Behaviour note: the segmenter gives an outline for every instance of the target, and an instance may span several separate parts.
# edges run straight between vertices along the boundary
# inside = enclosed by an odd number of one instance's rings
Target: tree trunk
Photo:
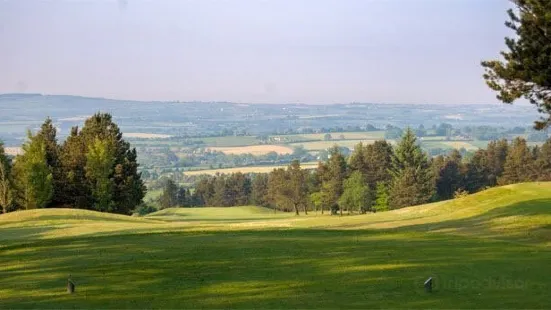
[[[304,211],[305,215],[308,215],[307,206],[306,204],[304,207]]]
[[[299,212],[298,205],[295,204],[294,207],[296,214],[297,215],[299,215]]]
[[[321,207],[321,213],[323,216],[324,213],[323,204]]]
[[[343,208],[339,206],[340,214],[341,217],[343,214]]]

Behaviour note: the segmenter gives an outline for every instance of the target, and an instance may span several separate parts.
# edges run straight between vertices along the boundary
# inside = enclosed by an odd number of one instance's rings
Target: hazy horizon
[[[0,62],[0,93],[37,93],[145,101],[222,101],[240,103],[293,103],[316,104],[347,103],[440,103],[444,104],[493,103],[497,101],[482,79],[481,60],[496,57],[504,46],[503,38],[510,34],[503,24],[509,3],[502,0],[467,0],[309,1],[106,1],[48,1],[0,1],[0,39],[4,44]]]

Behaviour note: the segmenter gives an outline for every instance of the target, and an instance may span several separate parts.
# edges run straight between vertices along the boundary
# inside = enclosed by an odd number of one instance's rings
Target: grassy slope
[[[459,200],[414,207],[385,213],[338,217],[308,215],[297,217],[287,214],[274,214],[268,210],[256,207],[163,210],[142,219],[77,210],[43,210],[19,212],[0,216],[0,304],[7,308],[171,307],[176,308],[222,307],[267,308],[309,307],[316,308],[428,307],[481,308],[550,308],[551,304],[547,294],[551,284],[551,271],[548,267],[551,256],[551,183],[530,183],[497,188]],[[68,273],[77,281],[77,295],[68,295],[63,291]],[[429,276],[435,277],[437,286],[434,294],[423,293],[422,281]]]

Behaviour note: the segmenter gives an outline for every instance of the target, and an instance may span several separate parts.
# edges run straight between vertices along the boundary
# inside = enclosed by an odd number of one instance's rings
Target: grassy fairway
[[[385,213],[338,217],[312,215],[295,217],[255,207],[188,209],[168,209],[141,219],[87,211],[54,209],[18,212],[0,216],[0,308],[291,308],[451,308],[551,308],[551,302],[547,296],[551,285],[551,183],[529,183],[493,189],[458,200],[404,209]],[[422,283],[429,276],[436,278],[436,289],[431,295],[423,291]],[[65,294],[66,277],[71,273],[77,285],[77,294]]]

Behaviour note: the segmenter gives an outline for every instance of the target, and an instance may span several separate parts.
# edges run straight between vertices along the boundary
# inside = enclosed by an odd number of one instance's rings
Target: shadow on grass
[[[17,218],[11,219],[8,221],[0,221],[0,227],[9,225],[13,225],[14,222],[21,224],[32,222],[53,221],[57,221],[61,222],[65,220],[78,221],[92,221],[115,222],[120,222],[135,223],[140,222],[142,218],[137,217],[125,216],[120,216],[112,217],[112,214],[104,213],[108,216],[101,216],[102,213],[90,212],[82,215],[78,214],[58,215],[41,215],[34,217],[25,218],[21,219]],[[151,217],[150,221],[158,221]],[[148,217],[143,219],[148,220]]]
[[[551,303],[547,297],[551,276],[548,266],[551,252],[533,247],[489,240],[439,234],[396,231],[290,229],[286,230],[187,232],[137,235],[102,236],[39,241],[31,244],[13,245],[0,249],[0,300],[3,307],[10,308],[372,308],[550,308]],[[435,292],[429,295],[423,291],[422,283],[429,275],[436,278]],[[77,292],[74,296],[65,293],[66,278],[70,273],[77,284]]]

